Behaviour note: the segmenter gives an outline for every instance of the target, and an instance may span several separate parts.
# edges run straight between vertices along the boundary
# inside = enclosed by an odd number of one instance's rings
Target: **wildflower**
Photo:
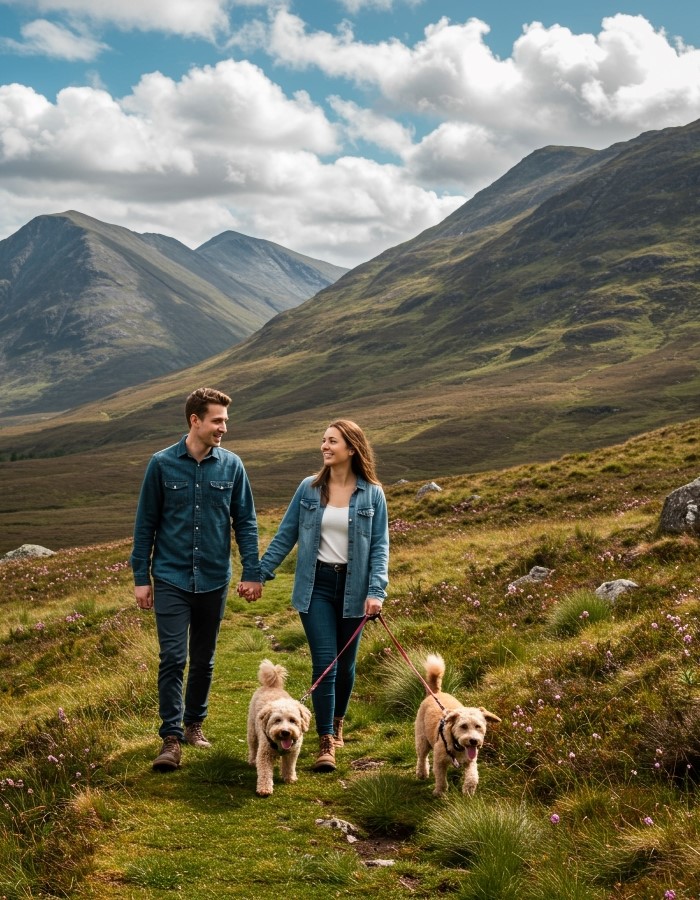
[[[38,621],[34,626],[34,630],[41,631],[45,629],[45,625],[42,621]]]
[[[579,617],[580,618],[585,620],[589,617],[589,613],[587,610],[583,610]]]
[[[651,628],[655,630],[659,627],[658,623],[654,622],[651,623]]]
[[[568,753],[569,759],[571,759],[572,760],[576,758],[576,755],[573,751]]]
[[[658,770],[661,766],[661,765],[658,761],[654,763],[654,768]]]
[[[560,823],[560,818],[558,814],[555,813],[550,816],[550,822],[555,825]]]
[[[58,717],[61,722],[67,722],[68,720],[63,708],[59,706],[58,711]]]
[[[592,734],[592,738],[595,740],[601,740],[601,735],[595,732]]]
[[[683,638],[684,643],[688,644],[692,642],[692,636],[689,634],[685,634]]]
[[[653,819],[649,816],[648,816],[643,819],[643,823],[648,826],[652,826],[654,824]]]
[[[664,900],[676,900],[676,892],[671,889],[664,892]]]
[[[49,755],[47,758],[49,762],[53,763],[54,764],[58,764],[59,760],[53,755]]]

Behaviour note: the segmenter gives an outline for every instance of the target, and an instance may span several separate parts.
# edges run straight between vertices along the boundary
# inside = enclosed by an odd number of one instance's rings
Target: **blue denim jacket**
[[[389,549],[388,516],[385,497],[381,487],[359,478],[349,504],[348,564],[344,600],[343,617],[363,617],[366,597],[372,597],[383,601],[387,595]],[[291,604],[300,612],[308,612],[314,583],[323,511],[320,489],[310,486],[315,476],[309,476],[301,482],[284,515],[277,532],[260,561],[263,582],[274,577],[274,571],[298,542],[298,550]]]
[[[244,581],[260,581],[257,522],[252,492],[242,461],[233,452],[217,447],[199,463],[187,451],[185,436],[176,444],[154,454],[146,469],[137,509],[131,562],[136,586],[149,585],[153,577],[197,594],[226,586],[231,579],[231,533],[233,529],[241,557]]]

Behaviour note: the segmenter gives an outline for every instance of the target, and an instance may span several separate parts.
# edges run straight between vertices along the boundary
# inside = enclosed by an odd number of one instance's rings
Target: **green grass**
[[[420,670],[426,652],[440,652],[448,663],[444,686],[469,705],[483,705],[503,720],[490,728],[480,758],[480,785],[473,800],[461,795],[459,771],[450,771],[447,797],[434,799],[431,782],[416,781],[412,718],[424,692],[379,621],[367,624],[358,659],[358,678],[335,775],[315,774],[313,724],[299,759],[297,785],[276,784],[272,798],[255,796],[255,772],[246,762],[245,721],[261,658],[270,657],[289,669],[288,689],[297,698],[309,689],[310,659],[296,615],[288,604],[294,565],[289,562],[253,606],[231,595],[222,627],[207,732],[215,744],[210,752],[186,747],[181,770],[167,777],[150,771],[157,749],[157,647],[152,616],[134,609],[126,540],[61,551],[49,559],[4,563],[0,577],[0,897],[161,898],[177,893],[193,897],[318,898],[367,895],[542,900],[658,899],[667,889],[688,900],[700,893],[700,816],[696,810],[700,759],[700,602],[697,537],[658,535],[657,521],[666,491],[693,478],[693,463],[685,460],[695,436],[682,426],[596,452],[572,454],[553,462],[448,479],[442,492],[417,503],[413,484],[388,489],[392,538],[391,582],[385,622]],[[612,603],[596,607],[595,587],[614,578],[629,578],[640,586]],[[510,591],[508,586],[536,564],[552,570],[547,580]],[[318,823],[337,817],[357,828],[356,842]],[[275,509],[260,515],[264,545],[281,514]],[[390,867],[367,866],[375,859],[391,859]]]

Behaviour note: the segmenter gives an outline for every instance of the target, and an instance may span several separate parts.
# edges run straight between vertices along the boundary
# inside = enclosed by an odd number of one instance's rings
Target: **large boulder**
[[[7,552],[0,560],[1,561],[7,561],[17,559],[37,558],[53,556],[55,552],[40,545],[28,544],[23,544],[17,549]]]
[[[700,477],[693,481],[675,490],[666,497],[662,510],[659,525],[660,532],[676,534],[688,533],[700,536]]]
[[[596,596],[609,601],[613,603],[620,595],[634,589],[638,588],[638,584],[632,580],[626,579],[617,579],[612,581],[604,582],[595,590]]]

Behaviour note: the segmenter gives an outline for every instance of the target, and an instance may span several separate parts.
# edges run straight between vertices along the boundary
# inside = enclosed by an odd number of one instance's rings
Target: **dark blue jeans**
[[[321,568],[316,571],[315,581],[308,613],[299,613],[309,645],[312,659],[312,684],[325,671],[348,641],[360,623],[359,618],[343,618],[343,599],[346,575],[327,568]],[[360,633],[312,693],[312,700],[316,722],[316,730],[319,735],[333,734],[333,716],[343,717],[346,713],[355,680],[355,665],[361,634]]]
[[[188,592],[162,581],[154,581],[154,606],[160,651],[158,679],[159,711],[162,722],[159,732],[160,736],[176,735],[181,741],[184,737],[183,723],[202,722],[207,715],[209,694],[212,682],[216,644],[225,609],[228,586],[205,593]],[[187,682],[183,701],[183,679],[189,657]]]

